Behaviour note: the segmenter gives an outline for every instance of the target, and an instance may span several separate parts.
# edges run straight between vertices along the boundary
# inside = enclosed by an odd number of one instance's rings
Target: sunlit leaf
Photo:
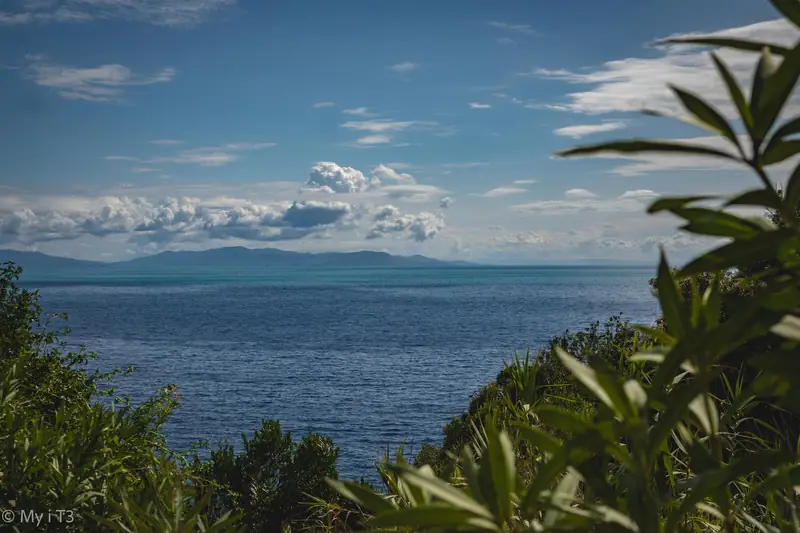
[[[706,394],[701,394],[689,403],[689,408],[696,417],[707,435],[716,435],[719,430],[719,415],[713,400]]]
[[[710,129],[722,135],[732,142],[741,153],[742,148],[738,138],[733,129],[727,121],[719,112],[697,95],[673,85],[668,85],[681,102],[686,110],[692,114],[698,120],[704,124]]]
[[[785,315],[781,321],[770,329],[771,331],[776,334],[793,341],[800,342],[800,317],[792,315]]]
[[[556,346],[555,349],[559,358],[564,365],[593,395],[619,415],[620,409],[615,405],[607,391],[602,387],[597,378],[596,372],[589,367],[581,363],[570,355],[560,346]]]

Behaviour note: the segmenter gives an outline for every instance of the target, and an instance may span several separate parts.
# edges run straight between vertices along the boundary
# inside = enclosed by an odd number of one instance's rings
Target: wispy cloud
[[[366,131],[378,133],[382,132],[401,131],[422,123],[418,121],[395,121],[387,119],[374,119],[376,120],[360,121],[352,121],[342,124],[342,127],[362,131]]]
[[[201,166],[212,167],[220,166],[234,162],[238,159],[237,152],[244,152],[262,150],[274,147],[277,143],[269,142],[237,142],[214,146],[193,148],[181,150],[173,155],[148,158],[112,155],[103,158],[110,161],[139,161],[146,164],[192,164]],[[155,143],[168,146],[177,144],[177,142],[167,143]],[[138,171],[151,171],[142,169],[147,169],[151,167],[141,166]]]
[[[592,192],[585,189],[570,189],[565,191],[563,200],[546,200],[514,205],[511,210],[540,215],[573,215],[583,212],[620,213],[621,212],[642,212],[646,203],[658,194],[649,190],[637,190],[627,191],[617,197],[605,198],[600,198]]]
[[[328,101],[323,101],[321,102],[313,103],[312,108],[323,108],[332,107],[336,105],[334,102]]]
[[[487,104],[475,102],[472,102],[468,104],[471,109],[488,109],[492,107],[490,104]]]
[[[516,187],[497,187],[499,188],[492,189],[480,195],[487,198],[493,198],[505,196],[515,194],[519,194],[523,193],[528,192],[527,189]]]
[[[22,1],[19,10],[14,12],[0,11],[0,25],[14,25],[87,22],[92,20],[117,19],[141,22],[162,26],[190,27],[198,25],[225,8],[236,5],[237,0],[54,0],[50,1]]]
[[[408,74],[418,69],[419,65],[417,63],[406,61],[390,66],[389,70],[398,74]]]
[[[564,127],[554,130],[555,135],[570,137],[577,139],[589,135],[605,132],[610,132],[626,128],[627,124],[625,122],[617,121],[597,124],[577,125]]]
[[[493,27],[517,33],[521,34],[532,35],[536,33],[534,29],[528,24],[513,24],[502,22],[496,21],[492,21],[488,24]]]
[[[371,135],[359,138],[355,142],[359,145],[372,145],[387,144],[392,141],[391,137],[384,135],[376,134],[378,135]]]
[[[567,94],[567,102],[552,102],[550,108],[590,114],[635,111],[650,109],[666,112],[681,111],[680,106],[667,86],[668,82],[699,94],[729,117],[736,117],[736,111],[730,101],[726,88],[716,72],[707,50],[695,47],[681,45],[662,47],[656,57],[630,57],[607,62],[600,66],[574,71],[559,69],[536,69],[529,74],[533,76],[588,86],[587,90]],[[782,19],[778,19],[715,32],[715,36],[772,42],[792,46],[800,37],[800,30]],[[728,50],[719,50],[718,55],[727,64],[734,75],[746,86],[750,85],[757,55],[751,53]],[[800,96],[795,94],[791,103],[792,110],[800,109]]]
[[[501,37],[497,39],[497,43],[503,45],[508,45],[513,44],[516,42],[512,39],[507,37]]]
[[[518,185],[530,185],[538,183],[539,182],[535,179],[523,179],[521,180],[515,180],[514,179],[513,184]]]
[[[368,107],[356,107],[358,108],[346,109],[342,110],[343,114],[366,117],[372,116],[376,115],[374,113],[370,112]]]
[[[180,140],[168,139],[156,139],[158,140],[153,140],[149,142],[152,144],[163,146],[170,146],[179,145],[183,143],[184,142]]]
[[[119,64],[111,64],[88,68],[78,68],[50,63],[43,55],[30,55],[25,57],[29,62],[23,70],[23,75],[37,85],[54,89],[61,96],[68,99],[101,102],[120,102],[125,88],[133,86],[138,86],[169,82],[174,78],[176,71],[171,68],[165,68],[154,75],[147,77],[137,76],[128,68]]]

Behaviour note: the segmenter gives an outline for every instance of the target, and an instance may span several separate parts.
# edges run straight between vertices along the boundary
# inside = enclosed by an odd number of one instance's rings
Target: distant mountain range
[[[359,267],[426,267],[469,266],[464,262],[447,262],[418,255],[410,256],[396,256],[384,252],[364,251],[344,253],[298,253],[271,248],[251,249],[240,247],[230,247],[203,251],[169,251],[150,256],[112,263],[80,260],[51,256],[37,252],[26,252],[10,250],[0,250],[0,262],[10,261],[22,266],[27,275],[37,276],[51,274],[84,273],[98,271],[110,273],[115,271],[142,272],[157,270],[177,271],[199,267],[206,268],[250,268]]]

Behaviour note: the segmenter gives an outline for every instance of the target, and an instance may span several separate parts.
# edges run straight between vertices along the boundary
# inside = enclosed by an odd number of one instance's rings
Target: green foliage
[[[664,319],[655,327],[637,327],[648,339],[634,342],[633,350],[555,344],[547,358],[515,363],[508,373],[513,385],[498,382],[482,390],[467,415],[474,429],[470,443],[464,445],[464,422],[458,425],[460,453],[452,477],[439,479],[427,464],[416,469],[400,462],[387,467],[394,475],[388,498],[366,493],[346,483],[333,483],[339,492],[375,514],[368,524],[373,528],[409,531],[630,531],[644,533],[698,531],[800,531],[800,468],[798,444],[775,436],[797,428],[800,400],[800,230],[797,217],[800,182],[800,166],[790,175],[783,195],[768,176],[769,167],[800,154],[800,143],[791,137],[800,131],[800,118],[778,119],[800,76],[800,44],[790,48],[735,39],[702,36],[680,41],[760,52],[748,100],[722,60],[714,56],[715,66],[731,96],[747,135],[744,142],[724,116],[699,96],[673,87],[691,122],[719,135],[733,147],[731,153],[698,145],[638,139],[581,147],[563,152],[561,156],[583,156],[611,152],[633,154],[648,152],[703,155],[737,161],[752,170],[762,186],[746,191],[715,208],[698,205],[715,197],[666,198],[653,203],[649,212],[668,211],[684,221],[681,230],[727,241],[674,271],[663,254],[654,284]],[[552,368],[558,383],[571,384],[556,402],[540,388],[547,382],[545,368]],[[774,6],[791,22],[800,26],[799,0],[772,0]],[[745,218],[727,208],[733,204],[761,207],[771,212],[771,220]],[[589,410],[563,401],[591,398]],[[783,414],[782,427],[772,427],[770,416]],[[527,457],[530,475],[520,468],[520,458]],[[783,57],[777,65],[772,53]],[[551,363],[554,353],[561,365]]]

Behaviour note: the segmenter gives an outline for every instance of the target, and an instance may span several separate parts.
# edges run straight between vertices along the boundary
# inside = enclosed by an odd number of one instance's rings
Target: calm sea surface
[[[195,441],[228,439],[239,448],[241,433],[252,434],[263,418],[279,419],[283,427],[299,434],[314,431],[332,436],[340,449],[340,475],[374,477],[373,465],[387,445],[393,448],[402,440],[415,449],[425,442],[440,443],[443,425],[467,406],[471,392],[494,378],[503,361],[530,346],[534,348],[568,327],[573,330],[620,312],[631,321],[649,323],[657,316],[657,305],[646,282],[655,269],[578,267],[476,268],[439,269],[350,269],[215,273],[198,270],[171,277],[155,272],[73,279],[26,280],[40,289],[45,310],[70,313],[71,344],[84,344],[101,355],[100,368],[136,366],[136,373],[118,380],[120,391],[140,401],[161,385],[178,384],[183,403],[166,428],[172,448],[185,450]]]

